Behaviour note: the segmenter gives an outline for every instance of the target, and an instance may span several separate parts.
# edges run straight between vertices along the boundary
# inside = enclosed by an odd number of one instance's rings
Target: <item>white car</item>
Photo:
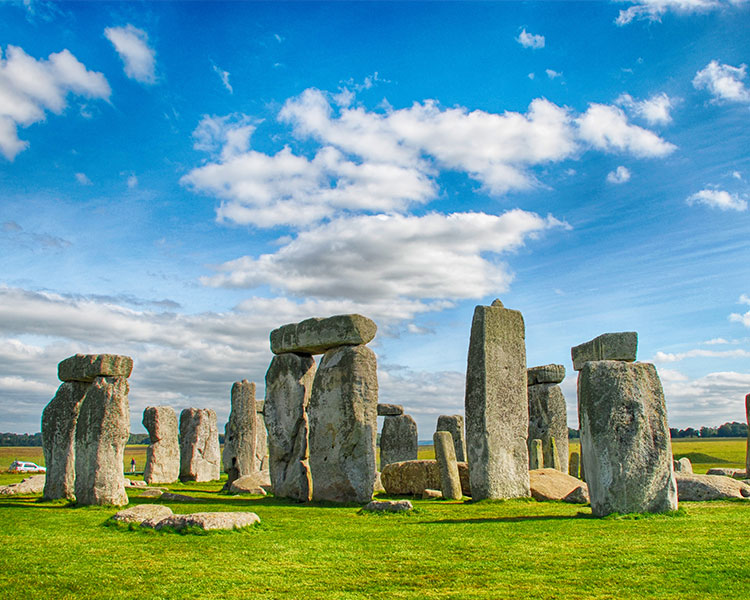
[[[35,463],[22,461],[14,461],[9,468],[9,472],[16,473],[46,473],[46,468],[36,465]]]

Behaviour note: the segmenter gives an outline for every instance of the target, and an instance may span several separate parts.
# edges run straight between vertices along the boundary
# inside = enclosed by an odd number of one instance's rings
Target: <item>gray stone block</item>
[[[72,381],[91,382],[98,377],[117,377],[128,378],[132,372],[133,364],[132,358],[124,355],[104,354],[77,354],[62,361],[58,364],[58,376],[60,380],[65,382]]]
[[[178,481],[180,470],[180,455],[178,422],[176,414],[173,408],[168,406],[159,406],[155,407],[148,407],[144,410],[142,422],[149,434],[150,443],[147,449],[146,464],[144,471],[144,481],[149,484],[156,483],[172,483]]]
[[[359,314],[335,315],[327,318],[311,318],[298,323],[285,325],[272,331],[270,335],[271,351],[276,354],[292,352],[315,354],[323,353],[333,348],[345,345],[365,345],[373,339],[377,330],[377,325],[370,319]]]
[[[418,437],[417,424],[410,415],[400,415],[398,416],[386,416],[380,438],[380,468],[392,463],[410,460],[416,460],[418,456]]]
[[[589,361],[614,360],[619,361],[632,362],[636,360],[638,337],[636,332],[621,332],[619,333],[605,333],[589,341],[572,348],[571,354],[575,371],[580,371],[585,363]]]
[[[527,382],[529,386],[538,384],[549,383],[559,383],[563,381],[565,377],[565,369],[564,365],[556,364],[549,364],[547,365],[532,367],[527,369]]]
[[[466,462],[466,444],[464,430],[464,417],[461,415],[442,415],[438,417],[436,431],[447,431],[451,433],[454,443],[457,462]]]
[[[377,416],[398,416],[404,414],[403,406],[399,405],[379,403],[377,407]]]
[[[179,429],[180,433],[180,450],[181,454],[180,469],[180,480],[201,482],[212,481],[220,479],[221,462],[216,413],[210,409],[187,408],[181,412]]]
[[[439,467],[442,496],[447,499],[452,500],[460,500],[462,497],[462,489],[458,467],[455,454],[455,448],[452,435],[446,431],[438,431],[434,433],[433,439],[436,459]]]
[[[546,383],[533,385],[528,387],[529,415],[528,440],[541,439],[544,451],[544,467],[555,468],[567,473],[568,467],[568,454],[569,450],[566,402],[561,389],[557,384]],[[551,450],[551,438],[555,438],[556,446],[556,453]],[[560,467],[554,467],[555,463]]]
[[[532,439],[529,443],[529,469],[532,470],[543,469],[545,465],[543,449],[543,444],[541,439]]]
[[[256,389],[255,383],[247,380],[237,381],[232,385],[230,399],[231,409],[225,428],[224,446],[222,458],[223,467],[228,476],[227,486],[231,484],[234,480],[251,474],[258,470],[256,454],[257,429],[257,409],[255,397]]]

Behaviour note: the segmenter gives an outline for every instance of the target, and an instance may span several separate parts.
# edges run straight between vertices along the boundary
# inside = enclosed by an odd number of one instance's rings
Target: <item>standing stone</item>
[[[340,502],[368,502],[372,497],[376,475],[377,398],[378,394],[376,355],[369,348],[360,345],[339,347],[326,352],[315,375],[309,409],[310,429],[309,441],[310,451],[310,465],[313,482],[313,499]]]
[[[746,422],[748,426],[747,434],[746,453],[746,477],[750,478],[750,394],[745,396],[746,412]]]
[[[573,452],[570,457],[569,464],[568,473],[572,476],[578,478],[579,476],[579,455],[577,452]]]
[[[275,496],[290,498],[304,502],[312,498],[312,480],[310,471],[308,438],[309,434],[308,407],[315,375],[315,361],[311,355],[287,353],[274,356],[265,377],[266,384],[264,412],[268,437],[269,467],[272,488]]]
[[[127,380],[123,377],[97,377],[88,387],[81,403],[76,430],[75,467],[75,494],[78,505],[126,505],[128,500],[124,485],[124,450],[129,437],[130,426],[128,397],[129,387]]]
[[[561,467],[559,455],[554,435],[548,438],[546,445],[543,443],[544,459],[545,464],[550,468],[558,470],[563,472],[567,471],[567,464],[565,470]],[[567,449],[566,454],[567,456]]]
[[[45,499],[50,500],[63,498],[75,500],[75,432],[81,404],[88,386],[85,382],[64,382],[58,389],[55,396],[44,409],[42,415],[42,439],[46,470],[46,476],[43,495]]]
[[[615,512],[620,513],[665,512],[677,509],[677,490],[673,472],[671,443],[662,387],[654,365],[646,363],[628,363],[617,361],[589,361],[583,365],[578,378],[578,396],[583,458],[593,514],[603,516]]]
[[[264,414],[264,401],[260,401],[256,400],[256,421],[255,425],[256,437],[255,451],[256,461],[256,470],[268,470],[268,456],[267,433]]]
[[[542,439],[534,439],[530,441],[529,464],[529,469],[532,470],[541,469],[545,466]]]
[[[454,500],[460,500],[462,497],[462,490],[458,467],[455,454],[455,447],[452,435],[446,431],[436,431],[433,437],[436,458],[440,472],[440,479],[442,494],[445,499]]]
[[[579,475],[579,479],[582,481],[586,481],[585,474],[583,455],[583,448],[582,444],[579,446],[580,450]],[[579,425],[579,435],[580,433],[580,423]],[[579,444],[580,442],[580,434],[579,436]],[[579,418],[580,421],[580,415]]]
[[[220,470],[221,464],[216,413],[210,409],[187,408],[181,412],[179,429],[180,439],[180,480],[201,482],[217,480],[220,478]]]
[[[638,337],[636,332],[621,332],[619,333],[605,333],[589,341],[572,348],[571,353],[574,369],[579,372],[587,361],[613,360],[631,362],[636,359]]]
[[[231,389],[231,410],[225,430],[223,457],[223,468],[228,475],[227,486],[239,478],[251,474],[256,471],[256,403],[255,396],[256,388],[255,383],[245,380],[234,383]]]
[[[684,474],[693,474],[693,470],[691,460],[687,457],[682,457],[681,459],[675,460],[673,466],[676,473],[678,472]]]
[[[456,458],[459,462],[466,462],[466,444],[464,432],[464,417],[461,415],[442,415],[438,417],[436,431],[447,431],[451,433],[454,442]]]
[[[417,424],[410,415],[403,414],[398,416],[385,416],[380,439],[380,470],[387,464],[409,460],[416,460],[418,456],[418,437]]]
[[[568,454],[569,450],[568,439],[567,412],[565,399],[559,385],[552,383],[543,383],[528,386],[529,413],[528,434],[528,440],[542,439],[545,454],[544,463],[547,468],[558,468],[553,466],[555,462],[559,465],[559,469],[567,473],[568,465]],[[557,455],[552,457],[550,440],[553,436],[556,441]]]
[[[530,493],[528,469],[529,464],[527,443],[528,427],[528,409],[524,322],[520,312],[504,308],[497,299],[492,306],[477,306],[473,318],[467,364],[465,406],[467,451],[473,499],[528,497]]]
[[[180,454],[178,424],[177,416],[173,408],[169,406],[158,406],[154,407],[148,407],[144,410],[142,422],[149,434],[150,442],[146,454],[146,465],[144,471],[144,479],[148,484],[159,483],[172,483],[177,481],[180,473]]]
[[[348,314],[322,318],[311,318],[298,323],[285,325],[272,331],[270,335],[271,350],[274,354],[291,353],[299,353],[318,354],[343,345],[365,345],[373,339],[377,330],[377,326],[371,319],[357,314]]]

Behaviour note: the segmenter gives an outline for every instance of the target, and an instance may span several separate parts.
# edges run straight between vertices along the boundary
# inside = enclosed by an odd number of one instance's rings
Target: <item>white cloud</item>
[[[629,152],[638,157],[661,157],[669,154],[677,148],[672,144],[665,141],[651,131],[628,123],[625,113],[618,107],[593,103],[582,116],[577,119],[581,137],[595,148],[608,152],[616,151],[623,152]]]
[[[622,26],[631,23],[634,19],[660,22],[662,16],[671,11],[682,15],[706,12],[724,7],[733,4],[738,4],[737,0],[618,0],[628,2],[634,5],[620,11],[615,21],[618,26]]]
[[[47,60],[38,60],[26,54],[22,48],[8,45],[4,56],[0,47],[0,151],[8,160],[12,160],[22,151],[28,147],[28,142],[18,139],[18,126],[25,127],[44,120],[46,111],[61,115],[67,105],[67,97],[69,93],[91,98],[109,99],[111,92],[107,79],[100,73],[90,71],[66,49],[49,55]]]
[[[698,72],[693,80],[693,86],[697,89],[706,89],[713,96],[715,101],[722,101],[746,103],[750,102],[750,92],[743,82],[747,74],[747,67],[744,63],[737,67],[720,63],[713,59],[705,68]]]
[[[750,357],[750,351],[742,349],[715,351],[717,350],[694,349],[680,353],[665,353],[660,351],[655,354],[652,360],[657,363],[668,363],[677,362],[691,358],[723,358],[727,359],[744,358]]]
[[[607,181],[614,184],[621,184],[626,182],[630,180],[631,176],[630,171],[626,167],[622,166],[618,166],[615,171],[608,173],[607,177]]]
[[[547,229],[565,225],[551,217],[544,219],[535,214],[516,209],[499,216],[480,213],[430,214],[423,216],[382,215],[341,218],[301,233],[274,253],[255,257],[247,256],[225,263],[218,268],[219,274],[202,280],[206,285],[251,288],[269,285],[272,289],[298,297],[341,298],[365,302],[388,300],[396,304],[402,299],[422,300],[426,298],[445,300],[482,297],[504,291],[512,279],[506,267],[495,255],[522,247],[527,239]]]
[[[136,175],[132,174],[127,177],[126,183],[128,188],[132,189],[138,186],[138,179]]]
[[[549,79],[554,79],[562,76],[562,73],[551,69],[546,69],[546,73]]]
[[[734,343],[736,342],[731,342],[723,338],[713,338],[713,339],[703,342],[704,344],[709,345],[724,345]]]
[[[528,33],[524,28],[517,38],[515,38],[518,43],[527,48],[540,49],[545,47],[545,37],[541,35],[537,35]]]
[[[749,296],[746,294],[742,294],[739,299],[739,303],[743,304],[747,304],[750,305],[750,296]]]
[[[622,94],[616,101],[616,103],[627,108],[634,114],[644,119],[651,125],[666,125],[672,121],[670,111],[674,106],[674,101],[665,93],[656,94],[645,100],[639,101],[635,100],[628,94]]]
[[[148,44],[148,36],[146,32],[133,26],[131,23],[123,27],[109,27],[104,30],[104,34],[113,45],[124,64],[124,69],[127,76],[141,83],[148,84],[156,84],[155,65],[155,51]]]
[[[218,75],[223,85],[227,91],[231,94],[233,94],[233,89],[229,81],[230,72],[221,69],[216,65],[214,63],[213,68],[214,72]]]
[[[85,173],[78,172],[80,173],[75,173],[75,177],[78,183],[85,186],[89,186],[93,183]]]
[[[711,208],[716,208],[723,211],[732,210],[741,212],[747,210],[748,206],[747,200],[737,195],[723,190],[713,189],[704,189],[689,196],[686,200],[687,205],[702,204]]]

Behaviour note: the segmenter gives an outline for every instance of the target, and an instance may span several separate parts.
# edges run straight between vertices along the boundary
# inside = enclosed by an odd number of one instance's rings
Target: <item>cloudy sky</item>
[[[135,359],[130,395],[133,431],[142,431],[141,414],[146,405],[213,407],[224,424],[233,380],[256,380],[261,399],[272,328],[309,317],[359,311],[380,326],[372,346],[379,358],[380,401],[403,404],[418,422],[421,439],[430,439],[438,414],[462,413],[465,363],[473,307],[499,298],[526,318],[527,364],[564,363],[570,424],[578,422],[570,348],[604,332],[637,330],[640,360],[655,362],[663,381],[671,427],[714,425],[744,418],[744,395],[750,392],[750,35],[750,2],[738,0],[655,0],[607,2],[355,3],[58,3],[3,1],[0,9],[0,431],[37,432],[42,408],[56,392],[56,363],[75,352],[127,353]]]

